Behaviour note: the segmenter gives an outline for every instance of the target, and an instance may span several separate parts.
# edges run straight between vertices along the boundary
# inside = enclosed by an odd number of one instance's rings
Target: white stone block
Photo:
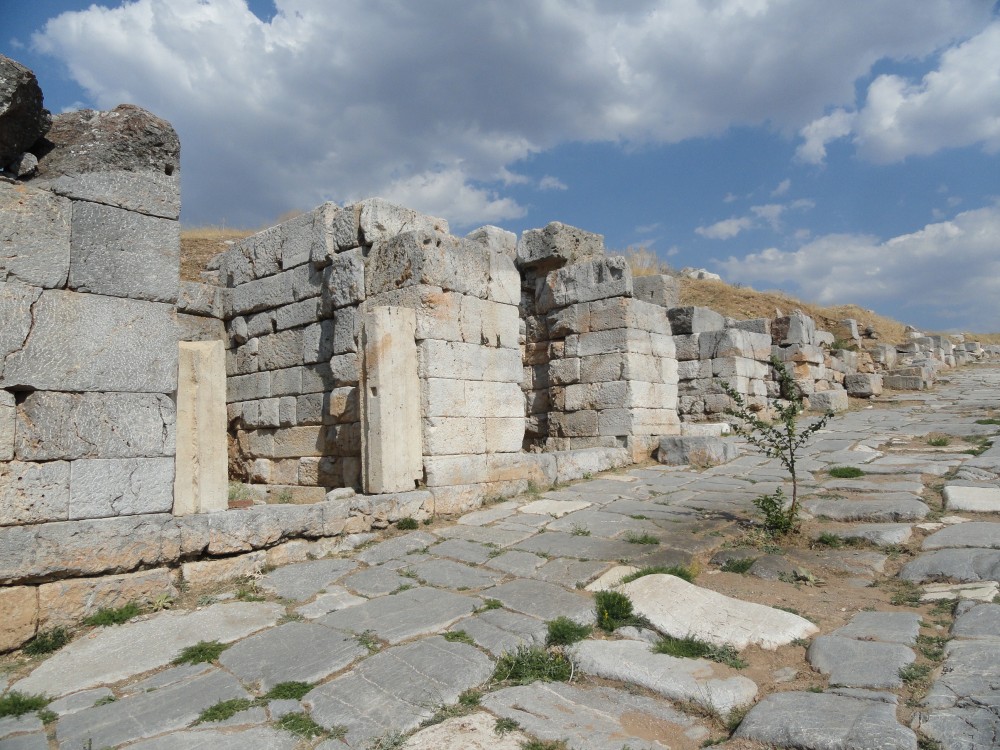
[[[83,459],[71,462],[69,520],[169,512],[174,502],[175,463],[173,458],[131,458],[127,459]],[[215,510],[225,509],[227,484],[224,480],[221,484],[220,495],[223,505]],[[217,451],[222,460],[226,458],[224,436],[219,442]],[[224,469],[226,463],[219,463]]]
[[[38,287],[57,288],[65,285],[69,268],[72,205],[68,199],[20,184],[0,183],[0,215],[4,216],[0,228],[0,279],[15,280]]]
[[[42,523],[48,521],[66,520],[68,516],[70,489],[70,463],[63,461],[54,461],[42,463],[11,462],[0,463],[0,526]]]
[[[517,452],[521,450],[525,433],[525,420],[523,415],[515,417],[487,417],[485,420],[486,448],[489,453],[506,452]]]
[[[486,453],[486,436],[485,419],[468,417],[455,418],[449,417],[424,417],[422,421],[424,451],[426,455],[461,455]]]

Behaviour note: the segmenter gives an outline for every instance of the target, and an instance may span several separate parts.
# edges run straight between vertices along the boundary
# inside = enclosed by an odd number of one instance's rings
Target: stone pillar
[[[413,490],[423,473],[421,425],[421,396],[417,365],[417,351],[415,339],[416,317],[414,310],[400,307],[379,306],[365,313],[363,324],[364,366],[361,392],[362,416],[362,461],[364,492],[376,494]]]
[[[221,341],[200,342],[180,342],[177,399],[177,448],[173,511],[174,515],[222,511],[228,508],[228,475],[225,350]]]

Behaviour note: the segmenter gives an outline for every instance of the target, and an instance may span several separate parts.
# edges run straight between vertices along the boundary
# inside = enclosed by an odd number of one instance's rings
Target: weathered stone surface
[[[915,582],[931,581],[944,579],[962,582],[993,581],[1000,580],[1000,550],[969,548],[964,549],[944,549],[924,554],[906,564],[900,572],[900,577]]]
[[[34,74],[30,69],[10,58],[0,55],[0,166],[6,165],[23,152],[27,151],[49,130],[52,120],[51,114],[43,107],[43,95]]]
[[[129,574],[91,578],[69,579],[41,585],[38,589],[40,617],[40,627],[72,626],[103,608],[120,608],[133,601],[141,603],[154,601],[158,596],[176,597],[178,591],[174,585],[174,575],[169,569],[161,568]]]
[[[518,267],[542,269],[558,268],[569,263],[574,263],[604,255],[604,237],[558,222],[551,222],[545,228],[525,230],[518,242],[516,260]]]
[[[814,624],[796,615],[755,603],[734,599],[694,585],[674,576],[658,574],[642,577],[620,588],[633,600],[636,613],[647,617],[658,631],[678,637],[695,637],[717,645],[730,645],[738,649],[754,644],[769,650],[815,633],[819,630]]]
[[[816,344],[816,328],[814,320],[797,309],[791,315],[776,318],[772,325],[772,341],[777,346],[800,345],[810,346]]]
[[[527,735],[517,729],[500,735],[496,734],[496,718],[486,712],[479,712],[471,715],[453,718],[419,731],[410,737],[405,744],[406,750],[519,750],[529,741]]]
[[[867,541],[879,546],[893,544],[906,544],[912,536],[912,526],[908,524],[878,523],[866,523],[849,527],[824,529],[823,533],[831,534],[842,539],[858,539]]]
[[[0,464],[0,526],[37,523],[49,521],[68,519],[70,494],[70,463],[61,461],[55,461],[43,463],[29,463],[13,461]]]
[[[721,438],[706,436],[665,436],[659,439],[657,459],[660,463],[668,465],[684,465],[689,464],[700,467],[705,467],[726,463],[738,457],[739,449],[735,442]]]
[[[388,649],[361,662],[355,669],[311,691],[303,700],[311,709],[311,716],[319,723],[327,726],[342,725],[347,727],[346,741],[352,747],[363,747],[369,739],[394,731],[403,732],[416,728],[420,722],[433,714],[437,706],[454,704],[463,691],[481,684],[489,677],[493,666],[489,658],[473,647],[463,643],[446,641],[440,637],[433,637],[400,647]]]
[[[215,559],[208,559],[182,563],[181,569],[182,577],[186,584],[193,586],[215,584],[220,582],[242,578],[249,578],[258,576],[266,563],[266,553],[261,550],[244,554]]]
[[[483,570],[447,560],[432,559],[408,567],[419,579],[432,586],[459,590],[478,589],[494,585],[501,579],[501,575],[487,570]]]
[[[0,620],[0,653],[16,648],[34,636],[38,625],[38,590],[34,587],[19,586],[0,588],[0,613],[4,613]]]
[[[115,698],[114,693],[107,687],[81,691],[52,702],[46,708],[61,716],[77,712],[84,709],[93,707],[98,700],[109,698]]]
[[[312,620],[334,611],[362,604],[368,599],[351,594],[344,586],[330,585],[325,589],[325,593],[321,594],[313,601],[296,609],[298,613],[307,619]]]
[[[190,750],[201,747],[219,750],[294,750],[300,739],[286,731],[265,727],[255,727],[239,731],[214,730],[188,731],[175,732],[153,739],[141,741],[129,746],[135,750]]]
[[[174,455],[175,415],[174,401],[168,396],[160,394],[116,393],[89,393],[77,394],[37,391],[27,395],[17,406],[16,455],[22,461],[49,461],[59,459],[161,457]]]
[[[213,284],[203,283],[181,280],[179,286],[177,305],[179,311],[195,316],[215,318],[221,319],[225,315],[223,300],[223,289]]]
[[[398,574],[395,569],[387,566],[375,566],[349,575],[343,579],[343,585],[352,591],[366,597],[384,596],[405,587],[410,587],[414,586],[414,581]]]
[[[892,704],[837,695],[796,692],[785,692],[767,696],[750,711],[736,731],[735,736],[783,747],[806,748],[813,750],[917,750],[917,739],[915,733],[896,722],[896,708]]]
[[[840,521],[882,521],[886,522],[909,521],[917,521],[923,519],[929,511],[928,506],[915,497],[909,498],[902,497],[897,499],[849,500],[826,499],[808,499],[803,502],[802,507],[812,515]]]
[[[10,283],[0,280],[0,317],[6,324],[0,328],[0,363],[23,347],[34,325],[34,307],[43,291],[39,288],[18,283]],[[0,365],[0,385],[5,386],[12,384],[3,377],[2,365]]]
[[[620,750],[625,747],[666,749],[671,747],[695,746],[708,737],[709,731],[693,719],[660,700],[631,694],[623,690],[603,687],[585,690],[569,684],[536,682],[530,685],[500,689],[483,696],[482,705],[498,716],[515,720],[528,734],[546,741],[565,740],[568,746],[582,750]]]
[[[615,256],[584,261],[565,266],[548,274],[537,295],[536,304],[539,314],[570,305],[615,297],[632,297],[632,276],[626,258]]]
[[[809,406],[811,410],[818,411],[840,413],[847,411],[849,407],[848,391],[837,389],[832,389],[825,391],[818,391],[808,396]]]
[[[280,567],[264,576],[259,583],[260,587],[282,598],[298,601],[305,601],[358,566],[354,561],[342,559],[328,559],[318,560]]]
[[[323,307],[325,314],[330,315],[336,309],[359,304],[366,297],[365,262],[360,249],[340,253],[333,257],[323,276]]]
[[[65,285],[69,269],[71,220],[72,210],[69,200],[30,187],[0,182],[0,214],[5,218],[0,230],[0,280],[15,280],[38,287],[57,288]]]
[[[821,672],[829,675],[831,684],[865,688],[897,688],[903,684],[899,673],[900,669],[916,660],[914,653],[904,645],[896,643],[881,643],[836,636],[821,636],[813,639],[808,651],[809,663]]]
[[[497,657],[504,653],[513,653],[523,646],[544,646],[547,638],[547,626],[545,621],[532,617],[504,609],[494,609],[485,611],[473,617],[462,620],[451,627],[452,632],[460,631],[466,633],[479,646]]]
[[[411,209],[391,203],[381,198],[368,198],[356,204],[355,208],[359,208],[358,225],[364,244],[374,244],[387,241],[398,234],[418,230],[435,231],[446,235],[449,231],[448,222],[442,219],[421,214]]]
[[[291,622],[247,638],[223,652],[219,660],[222,665],[246,684],[257,684],[265,692],[279,683],[293,681],[314,683],[345,667],[368,652],[356,639],[325,627],[310,623]]]
[[[168,513],[173,505],[174,473],[174,460],[170,458],[130,458],[126,459],[81,459],[71,463],[69,511],[69,519],[88,519],[127,515]]]
[[[472,613],[479,603],[479,599],[423,587],[418,587],[387,597],[378,598],[361,605],[334,612],[316,621],[325,626],[349,632],[359,633],[369,630],[390,643],[396,643],[415,636],[440,631],[459,619]]]
[[[1000,523],[982,522],[969,522],[946,527],[936,532],[923,540],[922,549],[929,550],[948,548],[963,548],[970,547],[986,549],[1000,549]]]
[[[249,697],[248,693],[234,677],[218,669],[203,675],[153,692],[134,695],[103,705],[80,711],[61,718],[56,727],[56,736],[61,748],[66,750],[95,744],[99,747],[111,747],[127,742],[186,727],[196,720],[202,710],[221,701]]]
[[[145,620],[102,630],[90,638],[76,640],[52,656],[15,685],[15,689],[30,693],[43,693],[56,697],[98,685],[110,683],[166,665],[184,648],[203,640],[207,632],[222,643],[228,643],[275,624],[284,613],[284,606],[270,603],[245,603],[238,602],[213,605],[194,612],[164,612]]]
[[[679,301],[679,287],[677,279],[667,275],[660,274],[654,275],[637,276],[633,278],[633,296],[637,299],[665,308],[673,308],[677,306]]]
[[[396,558],[404,559],[407,554],[437,542],[438,538],[428,533],[418,531],[384,541],[367,548],[355,556],[355,558],[372,566]]]
[[[702,307],[675,307],[666,311],[671,325],[671,330],[674,335],[681,335],[696,334],[704,332],[721,330],[725,328],[725,318],[711,309]]]
[[[987,602],[992,602],[1000,592],[1000,585],[995,581],[984,581],[973,583],[963,583],[951,584],[947,583],[925,584],[920,598],[921,602],[947,600],[967,600]]]
[[[651,653],[650,645],[646,641],[625,640],[609,641],[587,640],[572,646],[571,653],[576,667],[583,672],[609,679],[640,685],[676,701],[692,701],[724,717],[734,709],[751,703],[757,695],[757,686],[753,681],[726,668],[704,659],[686,659]]]
[[[591,599],[571,592],[555,584],[534,580],[516,580],[479,593],[484,597],[497,599],[510,609],[548,621],[563,616],[582,624],[592,624],[595,619],[594,605]]]
[[[962,638],[1000,638],[1000,604],[991,603],[979,604],[968,602],[962,602],[956,610],[957,616],[952,626],[951,631],[952,636]]]
[[[51,290],[43,292],[32,308],[34,324],[21,345],[10,348],[0,380],[5,387],[16,385],[29,386],[38,390],[75,391],[104,391],[169,393],[175,391],[177,374],[177,329],[173,305]]]
[[[180,144],[176,133],[169,123],[134,105],[123,104],[108,113],[85,109],[61,114],[54,118],[45,139],[52,145],[34,149],[40,156],[35,184],[72,198],[105,204],[164,218],[177,219],[179,215]]]
[[[861,612],[854,616],[849,624],[832,632],[831,635],[867,641],[876,641],[909,645],[914,644],[919,633],[920,617],[916,613],[898,612]]]
[[[478,243],[444,234],[423,230],[397,235],[384,244],[375,245],[368,258],[365,280],[368,297],[416,285],[427,285],[484,299],[488,298],[491,252]]]
[[[15,458],[16,412],[16,404],[14,394],[8,391],[0,390],[0,461],[10,461]]]
[[[853,373],[845,376],[844,385],[849,396],[860,398],[870,398],[873,396],[881,395],[883,388],[882,375],[862,373]]]
[[[161,302],[176,302],[179,293],[180,227],[177,221],[138,213],[86,201],[75,201],[72,213],[72,236],[68,287],[75,291]]]
[[[945,485],[943,492],[945,506],[948,510],[959,511],[984,512],[1000,512],[1000,487],[977,487],[957,485]]]

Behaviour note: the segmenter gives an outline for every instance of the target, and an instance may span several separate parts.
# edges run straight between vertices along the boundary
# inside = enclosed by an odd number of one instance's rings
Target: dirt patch
[[[246,230],[221,227],[199,227],[181,230],[181,257],[180,276],[182,280],[200,282],[200,273],[205,270],[207,264],[211,258],[227,249],[232,241],[245,238],[257,230]]]

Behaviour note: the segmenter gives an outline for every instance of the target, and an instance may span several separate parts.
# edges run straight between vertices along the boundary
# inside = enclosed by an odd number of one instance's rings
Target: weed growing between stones
[[[652,652],[682,658],[705,658],[731,667],[735,669],[742,669],[748,666],[748,663],[741,659],[736,649],[731,646],[716,646],[693,637],[677,638],[672,636],[664,635],[653,647]]]
[[[930,684],[928,678],[933,668],[930,664],[913,663],[899,669],[899,676],[907,686],[917,689],[926,688]]]
[[[571,536],[590,536],[592,532],[585,527],[579,524],[574,524],[571,530]]]
[[[792,485],[792,496],[789,508],[784,510],[784,495],[780,489],[773,495],[763,495],[753,502],[765,516],[765,526],[774,534],[780,536],[788,534],[797,526],[798,510],[797,464],[800,450],[805,446],[815,433],[823,429],[834,415],[831,410],[800,431],[797,417],[803,408],[803,394],[783,363],[777,357],[771,356],[771,364],[776,373],[782,398],[787,402],[785,406],[772,402],[777,418],[774,422],[767,422],[750,409],[742,395],[727,383],[723,383],[723,389],[735,405],[726,409],[725,413],[737,419],[734,431],[767,457],[779,460],[790,474]]]
[[[218,659],[222,652],[228,648],[230,644],[223,644],[215,640],[211,641],[201,641],[194,645],[184,648],[177,657],[173,659],[172,663],[177,665],[184,664],[212,663]]]
[[[108,695],[100,698],[93,704],[95,708],[96,707],[116,702],[117,698],[113,695]]]
[[[58,720],[59,716],[57,713],[49,709],[45,708],[37,712],[37,717],[46,726],[51,724]]]
[[[859,468],[851,466],[834,466],[829,469],[829,475],[834,478],[845,479],[858,478],[864,475],[864,471]]]
[[[692,584],[695,577],[695,573],[692,569],[682,566],[647,566],[627,575],[621,579],[620,584],[626,584],[646,576],[656,574],[669,574],[680,578]]]
[[[205,723],[225,721],[229,719],[236,714],[249,709],[255,705],[255,701],[244,698],[239,698],[219,702],[201,712],[194,723],[195,725]]]
[[[981,455],[992,447],[993,441],[986,437],[982,436],[968,437],[966,442],[974,443],[975,447],[961,451],[962,453],[974,456],[978,456]]]
[[[293,496],[291,490],[286,489],[277,493],[274,497],[274,504],[290,504],[293,500]]]
[[[34,638],[29,641],[23,648],[24,653],[33,656],[43,655],[55,652],[67,644],[71,638],[68,630],[65,627],[57,626],[50,629],[39,631]]]
[[[446,641],[451,642],[459,642],[474,645],[473,639],[463,630],[457,630],[444,633],[443,636]]]
[[[294,681],[280,683],[274,686],[265,694],[264,698],[268,700],[301,700],[313,687],[312,683]]]
[[[431,726],[452,718],[464,716],[469,714],[480,704],[481,694],[478,690],[473,689],[469,689],[460,694],[457,703],[452,705],[441,705],[432,716],[422,721],[420,726],[423,727]]]
[[[285,714],[277,721],[277,726],[291,733],[303,738],[308,739],[324,736],[328,734],[327,730],[318,724],[309,716],[303,712]]]
[[[520,727],[519,723],[515,720],[510,718],[498,718],[494,726],[494,733],[501,737],[510,732],[518,730]]]
[[[930,433],[926,439],[927,444],[933,447],[944,447],[949,445],[951,441],[950,436],[940,433]]]
[[[546,741],[534,739],[521,744],[522,750],[571,750],[565,740],[554,740]]]
[[[591,630],[589,626],[580,624],[564,616],[561,616],[547,623],[548,632],[546,646],[565,646],[582,640],[590,634]]]
[[[366,630],[354,635],[355,640],[369,651],[369,653],[375,653],[379,651],[381,646],[373,630]]]
[[[992,418],[987,418],[975,420],[975,424],[982,425],[1000,425],[1000,418],[990,417]]]
[[[659,545],[659,539],[650,533],[644,533],[640,534],[636,532],[628,532],[623,539],[627,542],[632,544],[653,545]]]
[[[573,672],[573,667],[570,661],[561,651],[536,647],[520,646],[516,652],[503,654],[498,661],[492,677],[492,682],[516,685],[524,685],[539,681],[549,682],[569,680]]]
[[[917,635],[917,646],[922,655],[929,660],[935,662],[940,662],[944,657],[945,647],[950,638],[941,636]]]
[[[418,527],[418,522],[413,517],[406,517],[398,520],[396,524],[397,529],[409,531],[410,530],[416,530]]]
[[[630,625],[636,627],[648,627],[649,623],[644,617],[635,615],[632,601],[625,594],[615,591],[600,591],[595,594],[595,606],[597,618],[597,625],[600,629],[610,633],[620,627]]]
[[[17,717],[44,709],[51,700],[42,694],[28,694],[17,691],[11,691],[0,698],[0,717],[12,716]]]
[[[894,588],[890,602],[896,606],[906,606],[915,607],[920,606],[921,602],[922,589],[917,585],[911,582],[901,579],[893,579],[886,584]]]
[[[101,608],[94,614],[83,619],[83,624],[91,626],[101,626],[103,627],[122,624],[135,617],[140,614],[141,609],[138,603],[131,601],[119,608]]]
[[[484,600],[482,605],[474,610],[474,614],[477,614],[486,611],[497,609],[501,609],[504,605],[498,599],[489,598]]]
[[[406,740],[406,735],[400,732],[393,731],[385,734],[373,740],[367,745],[365,750],[396,750],[403,747]]]
[[[758,558],[748,557],[746,558],[736,558],[728,560],[720,568],[722,572],[726,572],[743,574],[748,572]]]

